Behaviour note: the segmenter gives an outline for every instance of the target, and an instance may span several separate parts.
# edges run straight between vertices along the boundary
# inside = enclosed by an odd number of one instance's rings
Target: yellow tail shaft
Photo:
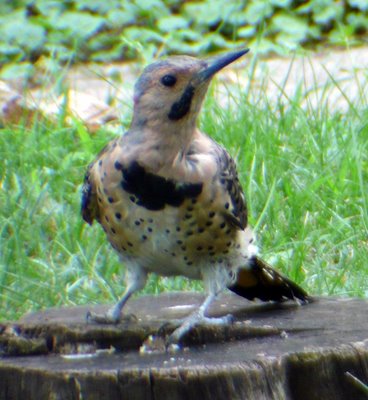
[[[250,261],[250,266],[239,270],[236,282],[228,289],[239,295],[250,300],[257,299],[264,301],[275,301],[280,302],[288,299],[297,300],[305,303],[311,300],[305,291],[295,283],[286,277],[277,272],[270,266],[262,260],[256,257],[252,257]]]

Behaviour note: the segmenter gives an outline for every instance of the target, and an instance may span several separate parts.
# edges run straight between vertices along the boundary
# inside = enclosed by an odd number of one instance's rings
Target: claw
[[[107,313],[103,314],[99,314],[89,311],[88,311],[86,315],[86,317],[87,323],[91,323],[93,322],[99,324],[117,324],[123,322],[134,322],[138,320],[138,319],[134,314],[130,314],[121,316],[117,316],[113,313],[109,311]]]
[[[193,327],[197,325],[210,326],[216,325],[217,326],[233,324],[235,319],[233,315],[229,314],[225,316],[221,317],[206,317],[198,313],[194,313],[187,318],[178,328],[173,331],[166,341],[167,347],[178,344],[182,339]]]
[[[100,324],[116,324],[120,322],[119,319],[114,318],[110,315],[108,313],[104,314],[99,314],[89,311],[88,311],[86,315],[86,317],[87,323],[91,323],[94,322]]]

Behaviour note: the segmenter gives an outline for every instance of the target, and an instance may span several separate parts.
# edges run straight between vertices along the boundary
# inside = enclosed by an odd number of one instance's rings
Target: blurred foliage
[[[107,62],[141,57],[148,59],[162,53],[179,53],[196,54],[247,45],[263,53],[284,53],[297,48],[313,45],[319,42],[341,45],[354,45],[363,41],[368,29],[368,0],[305,0],[226,0],[185,1],[181,0],[86,0],[1,0],[0,5],[0,65],[17,63],[17,72],[31,73],[30,64],[37,62],[41,67],[57,61],[57,65],[88,61]]]

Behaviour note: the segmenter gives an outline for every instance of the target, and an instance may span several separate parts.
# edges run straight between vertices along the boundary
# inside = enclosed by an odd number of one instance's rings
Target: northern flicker
[[[224,148],[197,128],[196,122],[211,79],[216,73],[248,52],[248,48],[207,59],[199,59],[187,56],[175,56],[155,62],[145,68],[135,85],[133,118],[129,130],[120,137],[110,142],[98,155],[88,168],[83,188],[82,213],[84,220],[90,224],[96,219],[101,225],[109,241],[118,254],[126,269],[126,289],[120,300],[105,316],[90,315],[90,319],[100,322],[118,322],[122,317],[122,309],[132,294],[145,286],[148,272],[166,276],[182,275],[191,279],[202,279],[208,297],[196,312],[185,319],[180,327],[169,338],[176,343],[196,323],[217,324],[230,322],[230,317],[210,318],[206,316],[206,311],[215,297],[226,288],[247,299],[259,299],[265,301],[282,301],[289,298],[304,304],[309,298],[303,289],[258,258],[252,232],[248,226],[246,201],[238,177],[235,162]]]

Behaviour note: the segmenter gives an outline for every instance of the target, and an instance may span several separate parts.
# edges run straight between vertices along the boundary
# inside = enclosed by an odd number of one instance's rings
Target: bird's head
[[[194,126],[209,84],[212,78],[217,72],[250,51],[246,50],[236,51],[206,59],[199,59],[187,56],[174,56],[156,62],[146,67],[135,85],[134,96],[134,114],[132,126],[139,127],[147,126],[163,128],[167,127],[174,132],[183,127]]]

